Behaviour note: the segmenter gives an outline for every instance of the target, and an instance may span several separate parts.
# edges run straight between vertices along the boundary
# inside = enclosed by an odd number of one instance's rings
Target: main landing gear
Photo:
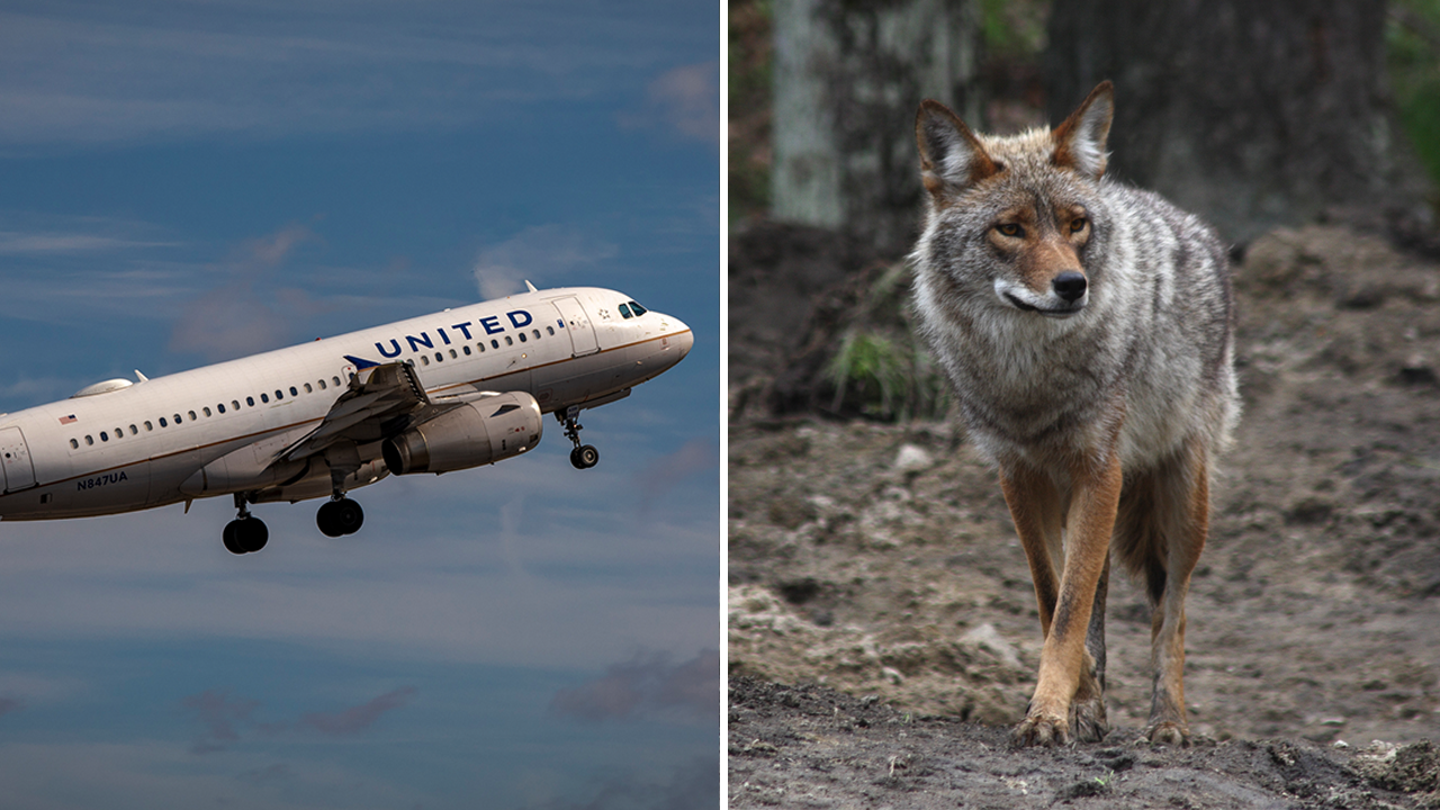
[[[248,511],[245,493],[236,493],[234,497],[238,513],[237,518],[226,525],[223,532],[224,547],[233,554],[240,555],[261,550],[267,545],[269,535],[267,525]],[[317,524],[322,532],[331,538],[355,533],[361,528],[364,518],[363,510],[357,502],[344,497],[343,492],[337,491],[330,500],[321,506],[317,514]]]
[[[234,497],[239,516],[227,524],[223,532],[224,547],[233,554],[239,555],[261,550],[268,543],[268,529],[263,521],[252,516],[248,510],[244,493],[236,493]]]
[[[555,411],[556,418],[564,425],[564,435],[572,441],[574,447],[570,455],[570,461],[576,469],[587,469],[595,466],[599,459],[599,450],[592,445],[582,445],[579,438],[579,432],[583,427],[578,423],[577,419],[579,408],[572,407],[563,412]]]
[[[317,524],[322,533],[329,537],[338,537],[355,533],[361,528],[364,518],[363,510],[358,503],[345,497],[342,492],[337,490],[331,500],[322,505],[317,512]]]

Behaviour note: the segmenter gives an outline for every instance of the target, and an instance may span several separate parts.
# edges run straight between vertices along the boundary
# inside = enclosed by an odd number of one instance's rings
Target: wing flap
[[[397,362],[374,366],[352,375],[348,390],[337,399],[320,424],[316,428],[279,454],[278,458],[288,461],[311,456],[342,440],[360,443],[373,441],[403,429],[414,420],[410,418],[426,414],[434,407],[420,383],[413,367],[406,363]],[[393,423],[399,427],[387,429]]]

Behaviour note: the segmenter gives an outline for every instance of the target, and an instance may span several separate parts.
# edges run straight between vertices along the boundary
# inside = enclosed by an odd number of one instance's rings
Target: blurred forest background
[[[922,204],[913,136],[914,111],[922,97],[937,98],[979,131],[1009,133],[1062,120],[1101,79],[1116,83],[1116,117],[1109,141],[1112,178],[1155,190],[1214,224],[1241,260],[1247,244],[1274,228],[1326,222],[1381,236],[1403,249],[1440,259],[1440,0],[1275,0],[1189,0],[1172,3],[1111,0],[731,0],[729,43],[729,176],[732,418],[805,411],[888,420],[937,415],[947,409],[944,387],[909,330],[907,251],[915,236]]]

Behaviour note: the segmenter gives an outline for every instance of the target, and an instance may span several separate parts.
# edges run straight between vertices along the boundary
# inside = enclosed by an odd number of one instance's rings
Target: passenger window
[[[333,383],[336,387],[340,387],[342,384],[338,376],[332,376]]]
[[[305,392],[308,394],[313,392],[313,388],[311,384],[307,382],[304,385]]]
[[[463,347],[463,351],[466,356],[472,356],[472,350],[468,344]]]
[[[174,414],[174,423],[177,425],[182,424],[182,419],[180,414]]]
[[[124,433],[123,428],[117,427],[115,430],[116,438],[118,439],[123,437]]]
[[[160,417],[158,421],[160,427],[163,428],[168,427],[168,422],[164,417]]]
[[[298,391],[296,387],[292,386],[288,389],[292,397],[298,396]]]
[[[129,428],[131,435],[138,435],[138,427],[132,423]]]
[[[317,381],[320,389],[325,390],[327,386],[323,379]]]
[[[542,337],[540,331],[537,329],[532,329],[533,335],[536,339],[540,339]]]
[[[420,358],[423,366],[428,366],[430,361],[428,355],[421,355]]]
[[[624,319],[628,319],[632,317],[632,314],[628,305],[628,304],[623,303],[619,305],[619,310],[621,314]]]
[[[78,449],[79,445],[77,439],[71,438],[69,442],[72,449]]]
[[[103,431],[99,434],[102,442],[108,441],[108,437],[107,432]]]
[[[248,406],[253,407],[255,406],[255,402],[253,397],[247,397],[246,401]]]
[[[457,359],[458,357],[456,350],[450,348],[449,353],[452,359]],[[468,346],[467,348],[467,354],[468,352]]]
[[[550,336],[554,336],[555,332],[553,326],[546,326],[547,332]]]
[[[261,403],[268,403],[269,399],[268,394],[262,393],[261,396]]]
[[[435,356],[436,362],[443,362],[443,354],[440,352],[436,352]]]
[[[217,404],[217,409],[218,413],[223,415],[226,411],[225,407],[222,402],[221,404]]]
[[[275,397],[277,401],[282,401],[284,395],[282,390],[277,389],[275,392]]]
[[[499,349],[499,343],[497,339],[492,339],[491,344],[492,348]]]
[[[485,345],[482,341],[481,343],[477,343],[478,348],[482,353],[486,350]]]
[[[203,415],[208,418],[208,417],[212,416],[212,410],[207,406],[202,408]]]
[[[241,406],[240,406],[238,401],[232,401],[232,407],[235,411],[239,411]]]
[[[153,424],[147,420],[143,422],[146,431],[153,431]]]
[[[518,336],[521,342],[526,342],[527,338],[524,332],[519,332]]]
[[[197,418],[196,412],[192,411],[187,411],[190,421],[196,421],[198,417]],[[177,423],[179,420],[177,416]]]
[[[86,435],[85,440],[88,447],[94,444],[94,438],[90,435]]]
[[[505,341],[507,346],[514,346],[514,341],[509,335],[505,336]]]

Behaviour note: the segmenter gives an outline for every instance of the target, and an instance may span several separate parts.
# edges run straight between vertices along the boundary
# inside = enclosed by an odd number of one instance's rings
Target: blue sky
[[[524,284],[612,286],[693,326],[696,346],[686,361],[621,402],[584,414],[585,439],[601,448],[600,466],[576,472],[553,420],[538,451],[479,471],[389,480],[354,493],[368,516],[360,535],[331,541],[314,528],[315,502],[256,506],[273,538],[264,552],[236,559],[221,548],[220,530],[234,513],[228,498],[96,520],[0,524],[0,779],[7,807],[524,808],[716,806],[719,775],[719,8],[712,2],[147,2],[126,3],[5,3],[0,16],[0,412],[63,398],[92,382],[141,370],[150,377],[520,290]]]

